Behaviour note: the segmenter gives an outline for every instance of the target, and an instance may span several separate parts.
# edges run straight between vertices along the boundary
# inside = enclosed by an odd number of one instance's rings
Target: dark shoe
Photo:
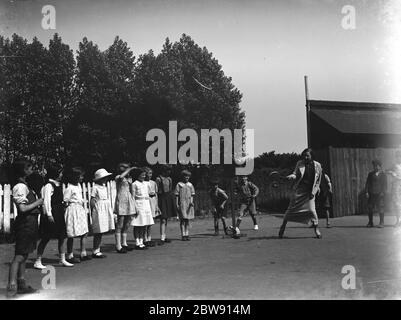
[[[215,230],[214,235],[214,236],[218,236],[219,235],[219,231],[217,230]]]
[[[326,228],[331,228],[332,227],[330,223],[328,223],[327,225],[326,223]]]
[[[371,224],[370,221],[367,225],[368,228],[372,228],[374,226],[372,222]]]
[[[135,248],[135,250],[147,250],[147,247],[145,246],[140,246],[136,245]]]
[[[315,230],[316,238],[318,239],[322,239],[322,236],[319,230]]]
[[[121,247],[126,250],[126,252],[132,251],[135,249],[129,246],[123,246]]]
[[[376,227],[380,228],[384,228],[384,223],[381,223]]]
[[[182,241],[186,241],[186,236],[182,236],[182,240],[181,238]]]
[[[80,259],[82,261],[88,261],[92,259],[91,257],[86,255],[87,256],[81,256]]]
[[[31,287],[32,286],[27,285],[25,280],[17,280],[17,293],[20,294],[31,294],[37,292],[38,290]]]
[[[153,241],[148,241],[144,243],[146,245],[144,246],[150,247],[154,247],[155,245]]]
[[[7,288],[6,293],[6,297],[9,298],[14,298],[17,294],[18,289],[16,284],[12,285],[9,285]]]
[[[123,246],[121,249],[117,249],[116,247],[116,252],[120,254],[126,254],[127,252],[127,251]]]
[[[165,240],[161,240],[165,243],[171,243],[171,240],[170,240],[166,238]]]
[[[92,258],[97,259],[101,259],[106,258],[106,255],[103,254],[99,252],[100,253],[92,254]]]
[[[72,264],[80,263],[81,262],[80,258],[76,257],[74,257],[70,259],[66,259],[67,261],[68,262]]]
[[[190,237],[188,236],[187,235],[185,241],[191,241]]]
[[[161,246],[165,244],[165,241],[161,240],[157,242],[157,245]]]

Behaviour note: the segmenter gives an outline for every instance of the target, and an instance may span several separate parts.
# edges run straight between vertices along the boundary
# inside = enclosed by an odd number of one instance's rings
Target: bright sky
[[[106,49],[117,35],[127,42],[136,56],[151,49],[158,53],[167,36],[174,42],[184,33],[188,34],[201,46],[206,46],[220,62],[225,73],[233,78],[233,83],[243,94],[242,108],[246,113],[246,127],[255,130],[255,155],[266,151],[289,152],[300,152],[306,145],[305,101],[303,75],[309,75],[310,99],[401,103],[401,1],[395,0],[264,0],[219,0],[137,0],[25,1],[0,1],[0,33],[6,36],[16,33],[30,40],[35,36],[46,45],[55,32],[59,33],[65,43],[69,44],[75,51],[84,36],[98,44],[101,49]],[[53,4],[56,10],[56,30],[42,30],[42,7],[47,4]],[[353,31],[342,28],[342,7],[349,4],[355,7],[356,27]]]

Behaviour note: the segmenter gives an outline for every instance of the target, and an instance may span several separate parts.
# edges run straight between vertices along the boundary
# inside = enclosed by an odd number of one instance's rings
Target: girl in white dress
[[[133,196],[135,200],[136,210],[132,223],[134,227],[134,236],[136,240],[136,250],[143,250],[147,248],[144,244],[144,239],[146,227],[154,224],[151,209],[149,198],[149,191],[148,184],[145,180],[146,176],[146,170],[142,168],[138,170],[136,175],[137,179],[133,184],[132,187]]]
[[[94,177],[94,184],[92,188],[90,201],[92,217],[93,243],[93,251],[92,258],[105,258],[106,256],[101,253],[100,248],[102,238],[102,234],[115,229],[113,213],[110,200],[108,197],[106,182],[112,174],[108,172],[104,169],[100,169],[95,172]]]
[[[160,211],[158,207],[158,202],[157,193],[158,191],[156,182],[152,180],[153,170],[147,167],[146,170],[146,179],[145,179],[148,184],[149,191],[149,198],[152,215],[153,219],[158,216],[160,215]],[[151,239],[151,225],[147,225],[145,231],[145,240],[144,244],[148,247],[154,247],[155,245],[153,241]]]
[[[68,237],[67,244],[67,254],[68,258],[67,261],[73,264],[92,259],[87,255],[86,248],[86,240],[89,229],[88,228],[88,215],[83,205],[84,204],[82,190],[80,184],[83,180],[84,173],[82,169],[76,167],[71,169],[71,171],[68,176],[68,184],[63,194],[63,201],[66,206],[65,217],[67,237]],[[74,257],[73,250],[73,242],[76,237],[80,238],[81,253],[80,258]]]

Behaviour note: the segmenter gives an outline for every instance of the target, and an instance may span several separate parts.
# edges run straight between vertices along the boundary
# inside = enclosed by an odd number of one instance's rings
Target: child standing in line
[[[117,215],[116,232],[115,231],[116,249],[117,253],[125,254],[128,251],[132,251],[134,248],[129,247],[127,243],[127,233],[132,220],[133,216],[136,212],[135,206],[135,202],[132,193],[132,179],[130,175],[131,171],[136,167],[130,167],[130,164],[123,162],[118,165],[118,174],[115,179],[116,183],[117,194],[116,196],[114,213]]]
[[[86,242],[88,231],[88,214],[83,205],[83,200],[82,189],[80,185],[83,181],[84,173],[82,169],[74,166],[68,176],[68,184],[63,194],[63,201],[66,206],[65,215],[66,228],[68,240],[67,241],[67,250],[68,262],[73,264],[82,262],[92,259],[87,255],[86,248]],[[73,250],[73,242],[76,237],[80,237],[80,250],[81,248],[80,258],[74,257]]]
[[[152,218],[155,219],[160,213],[158,206],[157,191],[157,185],[155,181],[151,180],[153,173],[152,169],[148,168],[144,168],[146,169],[146,180],[148,184],[149,192],[149,198],[152,215]],[[148,247],[154,247],[155,245],[153,241],[151,239],[151,225],[146,226],[145,235],[145,240],[144,244]]]
[[[382,170],[382,165],[380,161],[376,159],[372,161],[373,169],[368,175],[365,188],[366,196],[368,200],[368,213],[369,219],[367,227],[373,227],[373,215],[375,210],[379,211],[380,221],[378,227],[383,229],[384,225],[384,197],[386,192],[387,186],[387,178],[385,174]]]
[[[62,182],[63,172],[61,167],[48,167],[46,176],[48,181],[46,185],[42,189],[42,197],[44,201],[43,211],[40,221],[39,233],[41,240],[38,246],[37,253],[37,258],[34,264],[34,268],[39,269],[43,269],[47,268],[42,263],[42,257],[45,249],[50,239],[58,239],[59,264],[65,267],[72,267],[74,265],[66,261],[65,252],[65,239],[67,238],[66,229],[66,225],[64,217],[63,194],[61,180]]]
[[[166,236],[167,223],[169,218],[177,216],[176,209],[175,196],[173,190],[173,184],[172,180],[170,176],[171,171],[169,166],[165,165],[162,170],[162,173],[156,179],[158,202],[158,207],[160,211],[160,215],[158,217],[160,220],[160,244],[170,243],[171,242]]]
[[[14,226],[15,238],[15,255],[9,269],[9,280],[7,288],[7,297],[11,298],[16,296],[16,294],[24,294],[37,292],[37,290],[26,284],[25,275],[25,265],[29,254],[35,250],[38,236],[38,217],[41,213],[41,207],[43,203],[43,198],[38,199],[36,194],[27,184],[26,180],[33,172],[33,164],[29,161],[21,160],[13,163],[13,168],[16,180],[16,183],[12,190],[12,194],[13,202],[17,205],[18,214],[15,220]]]
[[[224,233],[227,235],[227,231],[225,219],[225,205],[228,199],[228,197],[225,191],[220,188],[219,187],[219,180],[215,179],[211,181],[212,189],[209,191],[213,207],[214,224],[215,234],[216,236],[219,235],[219,219],[221,219],[223,226]]]
[[[144,239],[146,227],[154,224],[151,209],[149,198],[149,191],[148,184],[145,180],[146,176],[146,171],[143,167],[136,172],[137,179],[132,186],[133,196],[135,200],[136,212],[132,221],[132,225],[134,226],[134,236],[136,240],[136,250],[142,250],[147,249],[144,243]]]
[[[94,177],[94,184],[91,193],[91,198],[90,202],[92,215],[92,228],[94,236],[93,237],[93,251],[92,258],[105,258],[106,256],[100,251],[100,247],[102,238],[102,234],[115,229],[114,221],[113,212],[110,201],[108,198],[106,185],[107,181],[112,174],[108,172],[104,169],[100,169],[95,172]]]
[[[180,221],[180,226],[182,238],[182,241],[190,241],[189,232],[189,220],[194,219],[194,206],[193,199],[195,195],[195,190],[193,185],[189,181],[191,174],[188,170],[183,170],[181,174],[182,176],[182,181],[177,184],[175,189],[176,201],[177,210]]]

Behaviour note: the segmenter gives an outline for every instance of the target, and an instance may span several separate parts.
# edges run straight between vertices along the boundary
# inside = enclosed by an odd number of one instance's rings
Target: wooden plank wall
[[[388,169],[394,165],[395,153],[398,149],[382,148],[369,149],[359,148],[329,148],[330,166],[331,178],[333,186],[333,216],[336,217],[367,213],[367,202],[364,195],[364,191],[367,175],[372,169],[372,159],[380,159],[383,164],[383,169]],[[388,191],[386,195],[386,214],[392,214],[392,210],[390,198],[391,185],[392,181],[388,176]]]

